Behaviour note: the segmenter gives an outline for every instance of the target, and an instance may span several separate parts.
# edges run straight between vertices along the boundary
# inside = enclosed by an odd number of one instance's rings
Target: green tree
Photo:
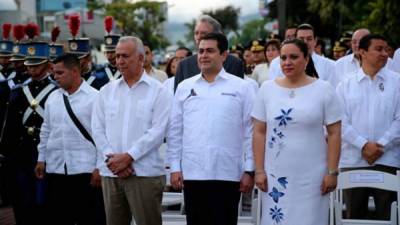
[[[229,5],[223,8],[221,8],[213,10],[203,10],[202,13],[210,16],[217,20],[221,25],[224,33],[226,36],[229,32],[233,31],[237,37],[238,35],[239,25],[238,21],[240,13],[240,8],[233,8],[235,7]],[[196,19],[191,20],[191,21],[184,24],[187,30],[187,32],[185,35],[185,39],[188,43],[187,46],[194,46],[194,31],[196,24]]]
[[[384,35],[388,40],[394,43],[400,39],[400,34],[397,30],[400,25],[400,5],[397,0],[357,0],[353,1],[337,0],[333,1],[329,0],[310,0],[308,10],[314,13],[318,13],[324,25],[325,24],[337,24],[336,31],[339,36],[344,30],[354,30],[358,28],[363,27],[370,29],[371,32]]]
[[[380,34],[384,36],[391,42],[396,44],[396,47],[399,46],[400,34],[398,30],[400,26],[400,5],[397,0],[373,0],[366,4],[369,11],[358,24],[362,27],[366,27],[370,29],[371,32]]]
[[[162,31],[161,25],[165,20],[164,13],[161,7],[163,3],[151,1],[140,1],[133,3],[129,2],[126,0],[115,0],[111,3],[105,5],[105,14],[108,15],[113,16],[117,24],[120,28],[124,35],[136,35],[143,40],[147,42],[154,48],[161,48],[165,47],[169,44],[167,39],[163,36]]]
[[[87,8],[90,10],[98,10],[104,8],[105,5],[106,4],[98,0],[88,0],[87,4]]]
[[[185,35],[185,40],[186,40],[188,44],[185,46],[195,46],[194,39],[194,31],[196,24],[196,19],[193,19],[189,22],[184,23],[185,28],[186,26],[187,32]]]
[[[236,34],[237,34],[239,27],[238,18],[239,20],[240,12],[240,8],[234,8],[234,7],[230,5],[226,6],[226,7],[213,10],[203,10],[202,13],[205,14],[209,15],[218,21],[219,21],[222,27],[224,33],[227,34],[232,31]]]
[[[264,28],[265,24],[269,21],[266,19],[255,19],[257,20],[252,20],[242,25],[240,34],[238,39],[238,43],[243,43],[241,44],[246,45],[249,43],[253,40],[255,40],[259,38],[264,38],[268,36],[271,33]],[[237,43],[232,43],[235,44]]]

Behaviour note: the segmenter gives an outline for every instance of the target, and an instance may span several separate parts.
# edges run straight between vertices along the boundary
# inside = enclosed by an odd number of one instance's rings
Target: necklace
[[[291,89],[289,95],[290,98],[294,98],[295,97],[295,93],[293,89]]]

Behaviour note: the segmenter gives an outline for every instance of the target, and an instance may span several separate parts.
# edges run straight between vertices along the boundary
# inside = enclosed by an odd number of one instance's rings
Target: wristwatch
[[[329,169],[328,171],[328,175],[337,176],[339,175],[339,173],[338,169]]]
[[[255,176],[255,172],[253,171],[245,171],[244,173],[248,174],[249,176],[254,177]]]

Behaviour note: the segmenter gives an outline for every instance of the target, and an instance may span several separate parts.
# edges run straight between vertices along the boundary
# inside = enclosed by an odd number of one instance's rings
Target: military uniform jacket
[[[121,77],[121,74],[116,67],[108,63],[104,65],[100,70],[101,72],[105,71],[104,72],[108,80],[108,82],[111,81],[118,79]]]
[[[96,65],[97,66],[92,66],[92,68],[89,72],[82,74],[82,76],[87,83],[94,88],[98,90],[101,90],[99,89],[110,81],[105,69],[109,67],[103,67]],[[109,70],[108,68],[107,71]]]
[[[10,147],[5,145],[3,138],[5,130],[6,121],[6,117],[9,111],[10,95],[11,90],[17,85],[22,85],[29,77],[29,75],[25,72],[19,73],[14,71],[9,74],[7,78],[0,80],[0,154],[6,155],[10,153],[6,152],[9,151]]]
[[[56,89],[57,89],[56,85],[47,77],[39,81],[33,80],[27,84],[18,86],[10,92],[10,106],[5,129],[5,135],[4,140],[7,140],[12,148],[12,153],[11,155],[15,157],[16,162],[20,168],[32,168],[35,166],[37,159],[37,146],[39,143],[39,137],[41,125],[43,121],[44,109],[45,102],[50,93]]]

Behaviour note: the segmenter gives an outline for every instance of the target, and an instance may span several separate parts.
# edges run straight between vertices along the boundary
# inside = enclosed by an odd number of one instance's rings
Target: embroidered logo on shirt
[[[189,95],[187,96],[185,100],[186,100],[191,97],[193,96],[197,96],[197,94],[193,88],[192,88]]]
[[[224,92],[220,94],[222,95],[226,95],[234,97],[236,97],[236,94],[232,93],[228,93]]]
[[[380,83],[379,86],[380,91],[383,92],[384,90],[384,84],[382,83]]]

